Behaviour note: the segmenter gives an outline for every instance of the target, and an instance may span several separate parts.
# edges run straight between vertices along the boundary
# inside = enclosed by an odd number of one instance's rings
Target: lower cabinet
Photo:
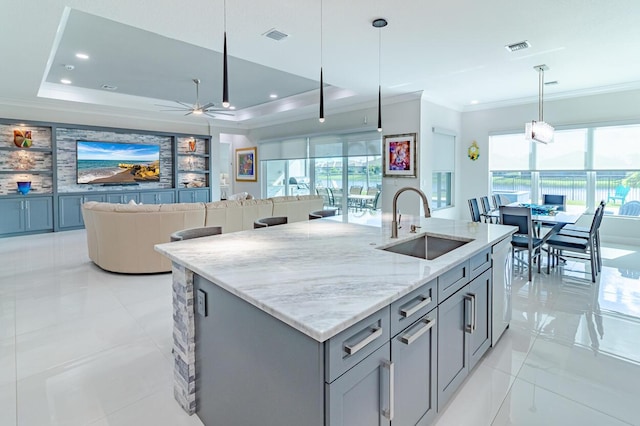
[[[0,235],[8,235],[26,232],[45,231],[53,230],[53,201],[52,197],[26,197],[22,199],[16,198],[4,199],[0,200],[0,227]]]
[[[125,204],[132,200],[138,203],[140,200],[139,193],[108,193],[106,201],[110,203],[114,203]]]
[[[175,191],[159,191],[157,192],[140,192],[140,202],[144,204],[170,204],[175,203]]]
[[[205,203],[210,201],[209,195],[210,189],[206,188],[204,189],[183,189],[178,191],[178,202],[183,203],[201,202]]]
[[[388,342],[330,384],[326,385],[325,403],[327,407],[326,426],[379,426],[392,424],[389,419],[392,409],[392,393],[393,367],[390,361],[390,343]]]
[[[439,305],[438,312],[439,316],[438,335],[438,411],[443,408],[473,367],[487,350],[491,343],[490,329],[491,309],[490,297],[491,291],[491,269],[489,269],[459,290]]]
[[[403,426],[428,425],[437,414],[436,402],[437,398],[437,329],[437,308],[414,323],[391,340],[391,358],[394,371],[392,382],[393,390],[393,412],[391,418],[391,425],[396,426]]]
[[[58,201],[58,210],[59,216],[58,227],[62,230],[80,228],[84,226],[81,207],[84,202],[93,201],[103,202],[106,198],[106,194],[90,194],[88,195],[69,195],[59,196]]]

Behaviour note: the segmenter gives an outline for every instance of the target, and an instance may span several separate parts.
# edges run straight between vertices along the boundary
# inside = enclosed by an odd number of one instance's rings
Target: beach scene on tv
[[[158,182],[160,175],[159,145],[151,145],[86,141],[77,141],[77,183],[84,184],[113,183],[132,184],[140,182]]]

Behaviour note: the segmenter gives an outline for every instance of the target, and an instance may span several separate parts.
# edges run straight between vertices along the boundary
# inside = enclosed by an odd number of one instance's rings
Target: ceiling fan
[[[190,105],[180,101],[173,101],[180,105],[157,105],[157,106],[169,108],[160,111],[168,111],[179,112],[186,111],[185,116],[193,114],[196,115],[201,115],[203,114],[213,118],[217,115],[235,115],[227,109],[222,107],[216,107],[214,103],[208,103],[202,106],[199,102],[199,88],[200,80],[196,78],[192,80],[196,86],[196,104]]]

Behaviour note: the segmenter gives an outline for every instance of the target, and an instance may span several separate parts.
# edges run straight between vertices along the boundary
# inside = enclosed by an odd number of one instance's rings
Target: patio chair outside
[[[623,185],[620,185],[615,188],[615,191],[613,195],[609,195],[608,198],[607,203],[612,200],[614,204],[615,203],[620,200],[620,204],[624,204],[627,196],[630,190],[630,187],[627,187]]]

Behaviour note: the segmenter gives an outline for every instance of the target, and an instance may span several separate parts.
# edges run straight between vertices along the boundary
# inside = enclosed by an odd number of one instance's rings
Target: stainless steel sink
[[[381,249],[383,250],[428,260],[433,260],[462,246],[471,241],[457,240],[423,234],[424,235],[408,241],[404,241]]]

